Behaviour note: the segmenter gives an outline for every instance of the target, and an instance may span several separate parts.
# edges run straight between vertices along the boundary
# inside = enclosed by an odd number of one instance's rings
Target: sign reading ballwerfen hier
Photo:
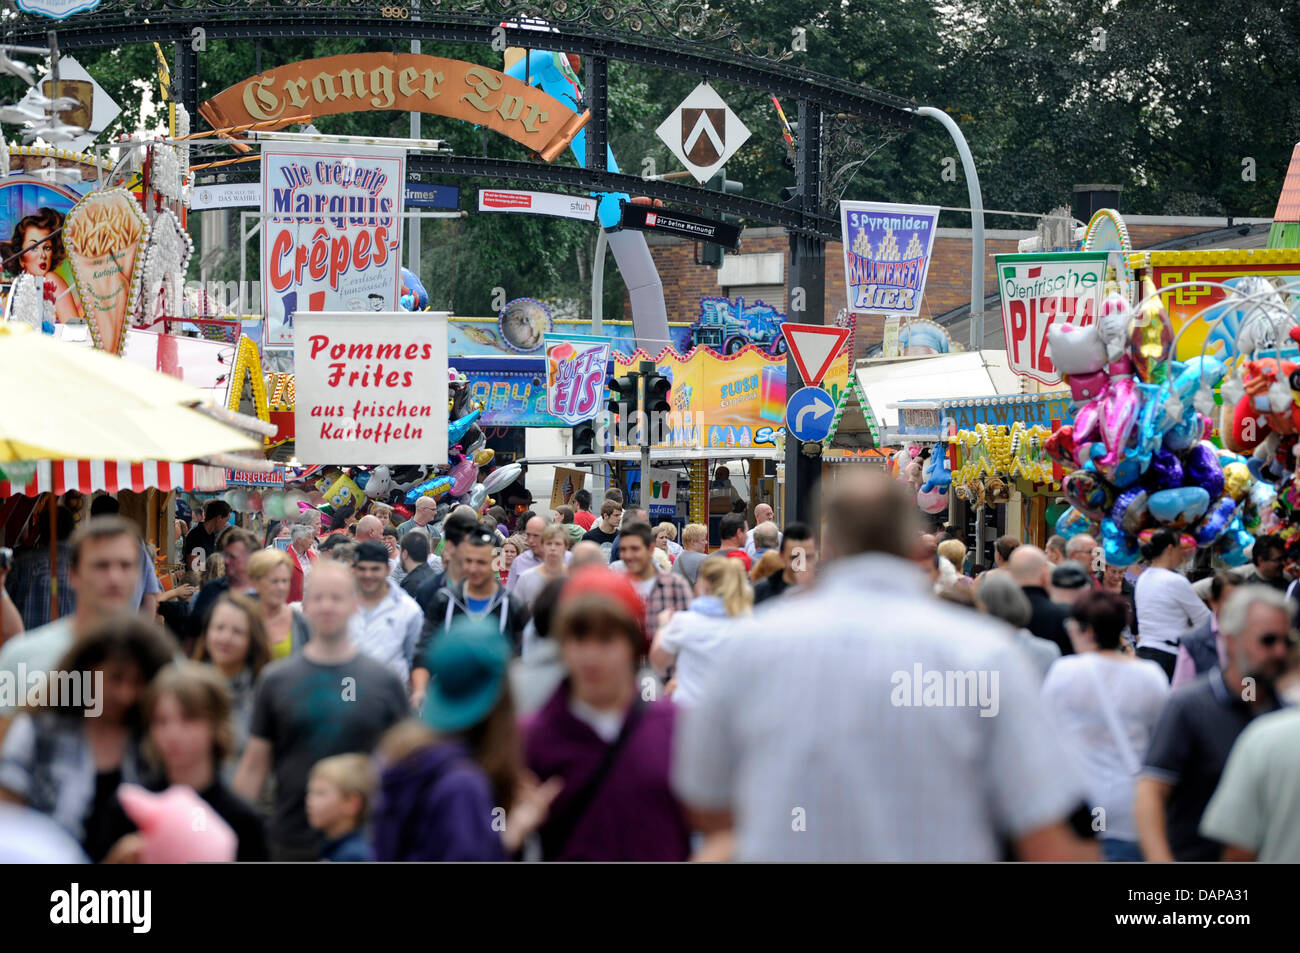
[[[1048,329],[1056,321],[1084,326],[1095,323],[1104,296],[1105,278],[1109,255],[1105,252],[1067,252],[1030,255],[995,255],[1008,362],[1014,372],[1048,385],[1059,385],[1063,379],[1048,354]]]
[[[842,201],[840,206],[849,312],[916,317],[920,314],[923,294],[931,256],[939,211],[938,207]]]
[[[317,144],[295,145],[266,142],[261,150],[262,210],[267,215],[262,228],[262,282],[268,346],[294,344],[294,314],[311,311],[396,312],[401,283],[400,266],[401,220],[405,150],[371,148],[355,149]]]
[[[296,455],[303,464],[431,464],[448,462],[448,373],[446,312],[399,312],[374,314],[330,313],[302,313],[295,329]]]

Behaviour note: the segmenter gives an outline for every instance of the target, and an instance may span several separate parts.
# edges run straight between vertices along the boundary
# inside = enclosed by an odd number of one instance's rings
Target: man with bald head
[[[747,555],[756,563],[758,556],[754,533],[763,524],[772,524],[775,529],[774,512],[771,506],[766,503],[758,503],[754,509],[754,530],[749,533],[744,548]],[[776,540],[769,548],[777,549],[781,547],[782,535],[778,528]]]
[[[548,522],[544,516],[534,516],[525,523],[524,534],[529,548],[517,556],[511,566],[510,574],[506,584],[506,590],[512,593],[523,573],[542,564],[542,534]],[[569,565],[573,552],[566,552],[564,556],[565,566]]]
[[[372,515],[365,515],[357,522],[356,527],[355,540],[359,544],[369,541],[383,543],[383,524],[378,518]]]
[[[252,804],[259,796],[272,770],[276,779],[275,805],[269,831],[272,860],[315,860],[319,854],[319,839],[308,823],[305,810],[306,783],[312,766],[323,758],[346,753],[369,753],[389,727],[410,713],[405,688],[390,668],[360,653],[349,637],[349,623],[358,606],[358,590],[353,571],[341,563],[322,561],[305,581],[303,608],[311,629],[311,638],[303,651],[265,666],[255,691],[249,739],[234,780],[233,788]]]
[[[1049,594],[1053,564],[1043,549],[1030,545],[1020,545],[1012,552],[1006,564],[1006,568],[1021,587],[1030,603],[1032,614],[1027,627],[1033,635],[1047,639],[1059,647],[1063,656],[1073,654],[1073,647],[1065,628],[1065,621],[1071,612],[1068,607],[1053,602]]]
[[[902,485],[881,473],[856,473],[840,478],[825,502],[825,551],[830,561],[815,587],[797,598],[773,600],[765,611],[737,625],[713,665],[713,676],[695,705],[681,710],[675,736],[673,787],[701,830],[713,834],[732,829],[735,861],[989,861],[1001,859],[1005,843],[1020,860],[1097,859],[1097,852],[1072,834],[1065,821],[1086,796],[1082,779],[1054,736],[1039,699],[1039,679],[999,622],[932,598],[916,556],[918,510]],[[964,692],[925,702],[922,684],[955,672],[998,675],[996,690]],[[792,805],[816,804],[816,821],[805,828],[790,825]]]
[[[580,569],[591,565],[605,567],[609,565],[605,554],[598,543],[588,540],[583,540],[576,543],[570,552],[569,570],[571,574],[575,573]]]

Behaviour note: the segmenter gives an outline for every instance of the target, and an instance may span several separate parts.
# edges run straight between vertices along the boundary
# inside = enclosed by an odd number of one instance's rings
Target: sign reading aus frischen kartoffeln
[[[840,205],[848,307],[849,312],[883,314],[887,316],[919,316],[939,213],[939,207],[842,201]]]
[[[1050,386],[1060,384],[1063,379],[1049,356],[1048,328],[1057,321],[1086,327],[1096,321],[1104,295],[1106,270],[1109,257],[1107,252],[1065,252],[1057,253],[995,256],[1008,361],[1014,372]]]

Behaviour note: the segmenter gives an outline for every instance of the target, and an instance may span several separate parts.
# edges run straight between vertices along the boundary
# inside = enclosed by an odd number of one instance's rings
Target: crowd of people
[[[163,592],[137,527],[100,496],[77,528],[61,525],[67,611],[49,621],[49,587],[31,567],[9,596],[19,620],[0,648],[0,678],[47,672],[49,691],[12,700],[0,714],[0,812],[38,815],[91,862],[141,862],[158,855],[121,790],[192,790],[228,834],[237,860],[913,860],[1300,860],[1300,718],[1294,605],[1276,539],[1258,540],[1252,568],[1189,579],[1191,556],[1173,533],[1155,532],[1133,568],[1107,566],[1093,538],[1049,539],[1042,549],[1010,535],[996,540],[991,567],[950,532],[927,532],[898,484],[876,473],[841,479],[822,501],[823,533],[795,521],[778,528],[766,504],[722,514],[711,551],[707,524],[657,524],[611,489],[597,507],[584,489],[570,506],[512,514],[418,503],[404,524],[383,510],[324,529],[317,509],[273,528],[269,540],[233,524],[222,500],[176,527],[189,579]],[[91,673],[100,689],[74,697],[55,689],[65,673]]]

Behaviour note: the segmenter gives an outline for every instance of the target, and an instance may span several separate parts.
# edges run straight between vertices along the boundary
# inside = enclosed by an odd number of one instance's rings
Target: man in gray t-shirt
[[[305,798],[309,772],[317,761],[340,753],[371,753],[386,730],[409,713],[408,699],[399,678],[387,666],[359,653],[348,636],[348,621],[357,607],[356,584],[351,572],[341,564],[321,562],[306,580],[303,607],[314,634],[302,652],[266,667],[256,689],[249,741],[234,781],[235,790],[250,801],[258,796],[270,771],[276,778],[276,798],[269,833],[273,860],[314,860],[318,839],[306,820]]]

